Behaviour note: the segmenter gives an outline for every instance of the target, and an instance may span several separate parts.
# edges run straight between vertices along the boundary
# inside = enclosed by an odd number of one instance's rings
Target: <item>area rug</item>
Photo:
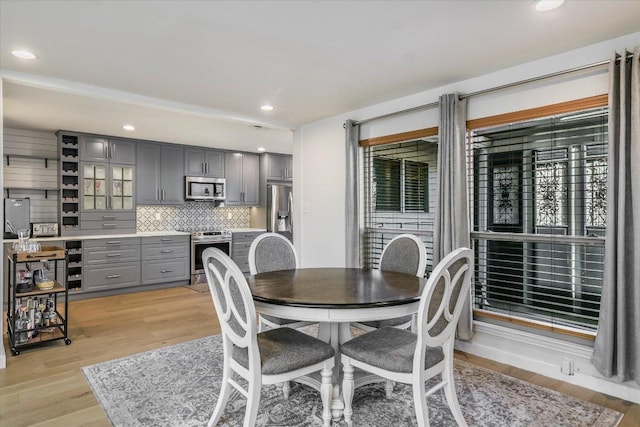
[[[98,401],[114,426],[181,426],[205,426],[213,411],[220,387],[222,360],[221,336],[216,335],[82,368],[84,374]],[[455,377],[459,400],[467,423],[471,426],[616,426],[623,416],[618,412],[510,377],[456,360]],[[293,383],[288,401],[275,386],[263,386],[257,421],[257,426],[322,426],[321,411],[322,407],[319,393],[306,386]],[[389,400],[385,396],[383,383],[357,388],[354,399],[354,426],[417,426],[412,399],[411,387],[398,384]],[[456,426],[455,422],[444,400],[442,391],[427,399],[431,426]],[[238,394],[234,394],[227,406],[219,426],[242,426],[246,400]],[[347,424],[340,420],[332,425],[342,427]]]

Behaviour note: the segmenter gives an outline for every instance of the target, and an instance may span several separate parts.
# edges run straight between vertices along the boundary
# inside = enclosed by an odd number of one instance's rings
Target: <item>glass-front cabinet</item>
[[[90,163],[84,162],[82,166],[82,198],[81,211],[132,211],[134,208],[134,181],[134,167],[127,165],[108,164],[102,163]]]

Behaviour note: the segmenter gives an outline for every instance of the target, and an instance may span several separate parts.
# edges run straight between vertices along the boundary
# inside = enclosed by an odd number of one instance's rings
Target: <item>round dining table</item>
[[[319,323],[318,337],[333,346],[336,354],[336,362],[334,372],[334,385],[331,409],[334,420],[341,418],[344,407],[340,391],[341,369],[339,345],[352,338],[350,326],[351,322],[361,322],[390,319],[407,315],[417,312],[421,294],[427,279],[404,273],[371,269],[347,268],[304,268],[292,270],[283,270],[256,274],[246,277],[248,282],[258,313],[289,319]],[[319,379],[311,378],[298,381],[319,389],[320,384]],[[368,376],[356,381],[357,385],[366,384],[375,380]]]

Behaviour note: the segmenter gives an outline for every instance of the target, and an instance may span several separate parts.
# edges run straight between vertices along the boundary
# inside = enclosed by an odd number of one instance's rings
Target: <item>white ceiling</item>
[[[252,151],[261,145],[274,152],[292,152],[292,129],[309,122],[395,98],[459,81],[638,31],[640,19],[640,1],[589,1],[567,0],[561,8],[547,13],[535,12],[531,1],[58,1],[0,0],[0,64],[4,79],[3,93],[5,126],[49,130],[64,129]],[[9,53],[16,48],[28,48],[39,57],[34,62],[17,59]],[[276,106],[274,111],[265,114],[258,107],[266,102]],[[128,134],[119,127],[128,121],[138,129]]]

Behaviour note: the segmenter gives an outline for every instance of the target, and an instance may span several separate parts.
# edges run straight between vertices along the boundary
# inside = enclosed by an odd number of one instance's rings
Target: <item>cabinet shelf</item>
[[[50,160],[55,161],[60,160],[56,157],[52,157],[36,156],[31,155],[11,154],[5,154],[4,157],[6,157],[7,161],[7,166],[10,166],[10,162],[11,158],[29,159],[34,160],[43,160],[45,164],[45,168],[48,168],[48,163]]]
[[[58,293],[65,292],[65,287],[61,284],[56,281],[53,288],[48,289],[44,290],[37,289],[37,288],[31,291],[25,292],[16,292],[16,297],[19,298],[33,296],[53,294]]]
[[[6,193],[6,197],[9,198],[11,197],[10,194],[11,191],[44,191],[45,195],[45,198],[48,198],[48,193],[51,191],[59,191],[59,189],[54,187],[49,188],[33,187],[5,187],[4,189]]]

